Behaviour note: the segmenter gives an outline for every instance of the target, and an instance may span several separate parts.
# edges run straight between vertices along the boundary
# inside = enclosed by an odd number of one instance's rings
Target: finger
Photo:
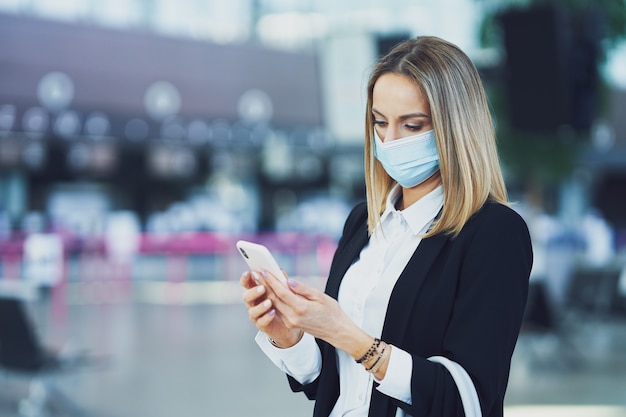
[[[272,308],[265,314],[264,314],[258,318],[255,324],[260,329],[265,329],[270,325],[272,321],[276,319],[276,309]]]
[[[293,279],[288,279],[288,285],[292,293],[294,293],[310,300],[315,299],[319,299],[321,292],[318,290]]]
[[[272,308],[272,304],[271,300],[267,299],[253,307],[248,310],[249,317],[251,321],[258,325],[262,323],[258,323],[259,319],[264,315],[268,313]]]
[[[308,299],[319,299],[321,292],[318,290],[293,279],[287,279],[287,285],[276,278],[271,273],[267,273],[268,277],[268,288],[271,284],[272,291],[276,293],[281,299],[288,300],[294,300],[293,295],[294,294],[301,296]]]
[[[278,279],[270,273],[267,272],[261,276],[261,282],[266,286],[267,294],[267,298],[272,300],[273,307],[280,315],[285,324],[289,326],[295,326],[298,321],[298,316],[302,313],[305,308],[306,299],[299,295],[291,291],[290,287]],[[301,286],[305,287],[302,283]]]
[[[289,277],[287,273],[284,269],[281,268],[280,270],[282,274],[281,276],[278,276],[267,270],[259,270],[257,273],[257,278],[259,279],[266,278],[266,279],[270,277],[274,279],[284,285],[287,281]]]
[[[265,296],[266,292],[265,286],[261,285],[257,286],[247,290],[242,294],[242,298],[249,307],[257,305]]]
[[[245,288],[249,289],[257,285],[258,285],[254,279],[250,271],[246,271],[241,275],[240,280],[240,285]]]
[[[269,280],[276,286],[280,286],[280,288],[285,288],[289,278],[287,274],[284,270],[281,269],[283,276],[278,277],[269,271],[264,270],[259,272],[258,276],[260,281],[263,280]]]
[[[265,286],[268,293],[268,298],[270,298],[285,301],[289,300],[293,295],[288,286],[280,279],[276,277],[271,273],[267,271],[262,271],[259,277],[259,282]]]

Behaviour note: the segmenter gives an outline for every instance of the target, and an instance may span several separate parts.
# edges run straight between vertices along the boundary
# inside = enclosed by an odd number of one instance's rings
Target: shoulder
[[[489,231],[493,233],[509,233],[513,232],[525,235],[529,235],[527,224],[520,214],[511,207],[494,201],[487,201],[470,219],[466,224],[463,230],[476,232],[481,231]]]
[[[455,239],[455,247],[472,254],[469,258],[483,262],[487,259],[501,265],[508,264],[509,268],[517,265],[517,270],[530,272],[533,257],[532,243],[527,225],[522,216],[509,206],[499,203],[490,201],[485,203],[470,219]],[[524,279],[528,279],[528,275],[523,275]]]
[[[367,203],[364,201],[358,203],[353,207],[349,216],[348,219],[355,217],[361,218],[367,215]]]
[[[366,221],[367,217],[367,206],[366,202],[360,202],[353,207],[351,211],[346,220],[345,227],[350,227],[356,224],[360,224]]]
[[[493,222],[497,223],[504,222],[509,222],[525,224],[525,222],[521,215],[510,206],[493,201],[487,201],[473,217],[474,218],[481,222]]]
[[[346,220],[344,226],[342,236],[339,243],[340,244],[349,239],[353,236],[360,230],[364,228],[367,230],[367,215],[368,215],[366,202],[360,202],[353,207]]]

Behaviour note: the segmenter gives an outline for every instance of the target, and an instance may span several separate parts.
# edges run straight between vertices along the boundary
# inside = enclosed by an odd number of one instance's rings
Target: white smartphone
[[[283,272],[275,259],[267,248],[263,245],[243,240],[239,240],[236,244],[237,248],[253,275],[262,271],[265,270],[271,273],[286,284],[287,281]]]

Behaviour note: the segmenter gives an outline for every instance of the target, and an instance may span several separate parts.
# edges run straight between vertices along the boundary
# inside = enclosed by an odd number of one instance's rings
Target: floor
[[[41,336],[49,344],[66,350],[85,349],[108,359],[100,365],[61,375],[52,380],[59,394],[51,397],[49,416],[120,417],[207,417],[295,417],[311,415],[312,405],[304,396],[290,393],[284,377],[255,346],[253,339],[255,332],[239,299],[240,291],[235,282],[175,284],[142,282],[131,285],[127,283],[111,283],[93,288],[76,286],[65,288],[64,297],[49,295],[29,303],[30,312]],[[569,319],[561,334],[525,332],[521,335],[513,361],[505,413],[508,417],[577,416],[611,417],[626,416],[626,318],[579,315]],[[0,373],[0,417],[18,416],[19,398],[27,394],[29,379]],[[99,301],[97,294],[108,294]]]

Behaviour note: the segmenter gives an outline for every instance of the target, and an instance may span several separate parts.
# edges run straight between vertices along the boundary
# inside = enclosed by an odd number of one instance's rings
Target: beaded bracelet
[[[376,337],[373,343],[367,352],[360,358],[356,360],[356,363],[360,364],[368,361],[375,356],[376,353],[378,353],[378,348],[381,344],[381,340],[377,338]]]
[[[382,359],[385,354],[387,350],[388,345],[387,344],[383,342],[382,345],[382,349],[379,355],[374,363],[370,368],[366,368],[366,371],[372,374],[375,374],[383,364],[383,360]]]
[[[367,371],[368,372],[372,374],[375,374],[379,369],[382,365],[384,361],[381,360],[378,365],[378,366]]]
[[[385,352],[387,344],[383,342],[381,345],[382,345],[382,348],[373,364],[368,368],[366,368],[367,373],[368,372],[371,372],[380,362]]]

